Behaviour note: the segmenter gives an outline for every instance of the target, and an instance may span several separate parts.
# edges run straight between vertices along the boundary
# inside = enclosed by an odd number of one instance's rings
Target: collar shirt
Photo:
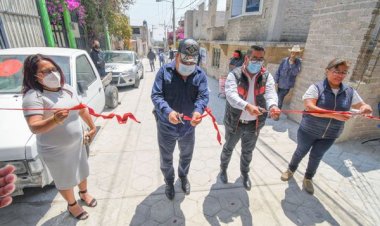
[[[184,80],[177,72],[175,68],[175,61],[172,62],[161,67],[157,74],[153,85],[151,97],[153,103],[159,120],[166,125],[176,127],[168,121],[169,113],[173,111],[192,117],[193,112],[198,112],[202,115],[209,101],[209,96],[206,73],[201,68],[197,66],[195,71]],[[190,122],[185,120],[186,127],[191,127]]]
[[[254,83],[257,75],[253,76],[252,79],[248,77],[249,85],[248,95],[246,100],[242,99],[239,95],[235,76],[231,73],[229,73],[225,85],[226,98],[233,108],[239,109],[243,111],[240,117],[241,120],[251,121],[256,120],[257,117],[249,114],[245,109],[246,105],[249,103],[256,106],[254,94]],[[264,97],[265,97],[267,108],[273,105],[277,105],[278,101],[278,97],[275,89],[275,85],[273,77],[269,72],[267,80]],[[247,75],[242,74],[243,77]]]

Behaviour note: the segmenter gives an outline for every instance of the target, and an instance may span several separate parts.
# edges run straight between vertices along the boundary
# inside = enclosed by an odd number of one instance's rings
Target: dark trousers
[[[298,129],[297,138],[297,147],[295,152],[292,157],[291,161],[289,164],[289,168],[293,173],[297,169],[299,164],[306,154],[310,151],[309,160],[306,171],[305,176],[306,179],[312,179],[315,174],[318,167],[323,156],[327,151],[331,147],[335,141],[335,139],[323,139],[317,138],[302,130],[303,129]]]
[[[174,183],[175,176],[174,172],[173,161],[173,154],[177,140],[179,146],[180,156],[178,170],[178,177],[186,177],[188,174],[190,165],[192,158],[194,148],[195,138],[195,131],[193,127],[187,133],[182,135],[176,131],[163,124],[159,121],[157,121],[158,139],[160,154],[160,167],[165,179],[165,181],[168,185]]]
[[[155,69],[154,61],[153,60],[149,60],[151,69],[151,71],[154,71]]]
[[[286,95],[288,94],[290,89],[286,89],[278,88],[278,106],[281,110],[283,103],[283,101]]]
[[[234,134],[230,129],[226,128],[226,132],[225,137],[226,141],[223,148],[221,155],[221,165],[220,165],[222,169],[227,169],[228,165],[230,161],[233,150],[240,138],[241,140],[241,146],[240,169],[242,174],[247,174],[249,171],[249,165],[252,159],[252,153],[255,147],[259,132],[256,135],[256,121],[251,122],[253,123],[247,124],[243,124],[239,123],[239,126]]]

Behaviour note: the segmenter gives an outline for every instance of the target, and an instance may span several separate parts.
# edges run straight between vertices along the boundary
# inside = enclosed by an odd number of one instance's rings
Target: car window
[[[29,55],[0,55],[0,93],[21,93],[23,79],[23,75],[22,71],[23,65],[25,58]],[[47,56],[54,60],[61,68],[64,74],[66,83],[70,84],[70,66],[69,61],[70,63],[69,57],[59,56]],[[12,64],[8,64],[9,61]]]
[[[134,62],[133,55],[132,53],[118,52],[105,52],[105,62],[108,63],[132,63]]]
[[[77,82],[81,82],[84,87],[82,88],[88,88],[97,78],[90,63],[85,55],[81,55],[77,57],[76,62],[76,66]]]

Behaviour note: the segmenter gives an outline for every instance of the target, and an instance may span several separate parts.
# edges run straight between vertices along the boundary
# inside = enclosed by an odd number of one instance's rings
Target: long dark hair
[[[57,69],[60,75],[61,79],[61,87],[64,85],[65,81],[64,75],[62,69],[50,58],[41,54],[35,54],[27,57],[24,62],[23,73],[23,84],[22,93],[24,94],[30,90],[31,89],[38,90],[43,93],[43,86],[38,82],[36,77],[34,76],[37,74],[38,66],[39,62],[43,60],[48,61],[54,65]]]

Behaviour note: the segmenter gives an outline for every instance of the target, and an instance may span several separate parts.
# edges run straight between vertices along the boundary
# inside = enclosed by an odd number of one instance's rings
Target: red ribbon
[[[206,114],[204,114],[199,118],[203,118],[207,116],[210,116],[215,129],[217,133],[217,139],[220,145],[222,144],[221,140],[221,136],[216,120],[215,116],[213,115],[211,109],[209,108],[205,108]],[[193,120],[192,119],[191,117],[185,115],[184,117],[183,115],[183,119],[189,121]]]
[[[310,111],[292,110],[279,110],[283,113],[292,114],[333,114],[350,115],[352,116],[359,115],[366,118],[376,120],[380,120],[380,117],[373,116],[367,115],[363,115],[347,111],[341,111],[327,110],[323,110],[319,111],[319,110]]]
[[[140,121],[138,121],[132,113],[125,113],[122,115],[112,113],[110,114],[104,115],[106,114],[100,114],[96,113],[93,109],[84,104],[80,104],[70,108],[0,108],[0,110],[23,110],[21,111],[28,110],[50,110],[54,111],[59,110],[66,110],[70,111],[75,110],[79,110],[83,109],[88,108],[90,115],[94,116],[95,117],[101,117],[104,119],[113,119],[115,116],[119,124],[126,124],[129,118],[138,123],[140,123]]]

